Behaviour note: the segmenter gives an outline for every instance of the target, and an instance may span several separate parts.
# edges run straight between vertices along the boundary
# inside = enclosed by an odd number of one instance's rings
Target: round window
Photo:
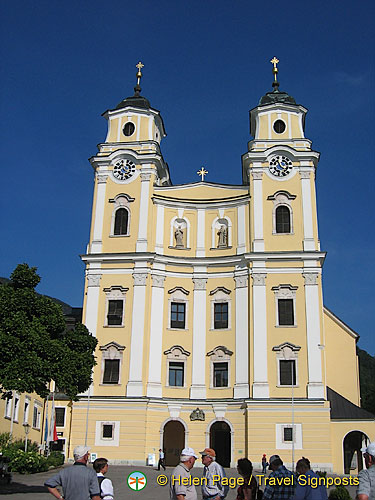
[[[275,132],[280,134],[284,132],[286,128],[285,122],[281,120],[276,120],[274,123],[273,127]]]
[[[135,129],[135,125],[131,122],[127,122],[124,126],[123,128],[123,132],[125,136],[130,136],[134,133]]]

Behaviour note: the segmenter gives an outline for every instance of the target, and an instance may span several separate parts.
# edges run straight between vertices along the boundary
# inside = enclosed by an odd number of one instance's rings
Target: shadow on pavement
[[[0,496],[4,495],[8,495],[20,493],[41,493],[48,494],[48,491],[46,487],[42,486],[22,484],[22,483],[13,482],[6,485],[0,485]]]

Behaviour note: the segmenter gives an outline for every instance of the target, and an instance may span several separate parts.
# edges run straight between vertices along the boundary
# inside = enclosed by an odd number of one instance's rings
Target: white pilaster
[[[308,371],[308,398],[312,399],[318,398],[325,399],[325,392],[322,380],[322,357],[320,347],[321,341],[320,324],[322,312],[319,305],[318,273],[316,272],[304,272],[303,276],[305,280],[305,304],[306,314],[307,336]]]
[[[93,336],[96,337],[97,326],[98,318],[98,309],[100,289],[101,271],[100,269],[89,269],[87,276],[87,288],[86,305],[84,323],[85,325]]]
[[[150,330],[149,366],[147,390],[147,396],[161,398],[162,396],[161,371],[162,367],[162,347],[163,325],[164,291],[164,284],[165,276],[157,274],[152,274],[152,288],[151,307]]]
[[[242,254],[246,252],[246,243],[245,236],[246,238],[245,225],[245,205],[242,205],[237,207],[238,228],[237,233],[237,242],[238,240],[237,249],[237,254]]]
[[[150,181],[151,177],[151,173],[147,172],[143,172],[140,174],[141,180],[140,211],[139,222],[138,237],[136,245],[136,252],[147,252],[147,235],[148,223],[149,201]]]
[[[133,277],[134,281],[133,294],[132,329],[131,336],[130,357],[129,378],[127,386],[127,396],[143,396],[142,370],[143,366],[143,354],[144,332],[145,310],[146,287],[147,273],[141,272],[134,272]]]
[[[265,281],[267,276],[266,273],[258,273],[252,273],[253,285],[253,336],[254,340],[253,353],[254,379],[253,386],[253,398],[269,398],[268,370],[267,369],[267,321],[266,298],[266,286]]]
[[[235,375],[234,398],[249,398],[249,360],[248,331],[248,276],[246,275],[234,276],[236,285],[235,292],[235,316],[236,320],[235,325],[235,342]]]
[[[159,254],[163,254],[164,250],[164,206],[162,205],[157,205],[157,211],[156,232],[155,253]]]
[[[93,238],[92,240],[90,252],[93,253],[101,253],[102,249],[102,237],[104,214],[105,202],[106,182],[109,175],[98,174],[97,172],[96,176],[97,186],[96,207],[95,205],[94,224]]]
[[[253,208],[254,228],[253,251],[256,252],[264,252],[263,226],[263,195],[262,182],[263,172],[260,170],[252,170],[251,174],[253,178]]]
[[[193,298],[194,302],[193,307],[193,341],[192,364],[192,383],[190,391],[190,399],[206,399],[205,371],[206,339],[206,288],[207,278],[200,278],[193,278],[194,286],[194,293]]]
[[[197,243],[196,256],[199,257],[204,257],[205,255],[205,210],[203,209],[198,209],[197,224]]]
[[[304,232],[303,249],[307,251],[315,250],[315,244],[313,232],[313,218],[312,209],[311,190],[310,167],[308,171],[300,170],[301,184],[302,197],[303,219]]]

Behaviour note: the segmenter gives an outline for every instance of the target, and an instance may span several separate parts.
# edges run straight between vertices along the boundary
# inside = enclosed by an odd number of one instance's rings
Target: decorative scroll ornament
[[[205,290],[206,288],[207,278],[193,278],[194,286],[194,290]]]
[[[109,175],[97,174],[97,183],[100,184],[106,183],[108,176]]]
[[[164,286],[165,276],[158,275],[154,274],[151,275],[152,279],[152,286],[155,287],[163,288]]]
[[[89,287],[94,287],[94,286],[98,287],[100,284],[101,275],[100,274],[96,274],[96,275],[89,274],[88,276],[87,274],[87,283]]]
[[[307,273],[303,273],[303,276],[305,280],[305,285],[316,285],[317,283],[318,273],[313,272],[309,272]]]
[[[192,412],[190,415],[190,420],[193,421],[205,421],[205,412],[197,407],[197,409],[192,411]]]
[[[236,286],[236,288],[243,288],[247,286],[248,278],[248,276],[244,275],[240,275],[242,276],[235,276],[234,278]]]
[[[310,179],[310,172],[308,171],[299,171],[301,179]]]
[[[142,286],[146,285],[147,273],[133,273],[134,285],[135,286]]]
[[[252,275],[253,281],[253,285],[256,286],[265,286],[265,282],[267,275],[266,273],[255,273],[253,274]]]
[[[263,174],[263,172],[261,171],[252,171],[251,174],[254,180],[262,180]]]
[[[151,177],[151,173],[147,172],[143,172],[140,174],[141,180],[142,181],[150,181]]]

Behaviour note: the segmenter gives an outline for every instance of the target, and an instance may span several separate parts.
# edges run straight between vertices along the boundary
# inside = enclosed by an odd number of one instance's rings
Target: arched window
[[[276,207],[276,233],[290,233],[291,231],[290,216],[290,211],[288,207],[284,205],[283,205]]]
[[[114,235],[124,235],[128,234],[128,210],[125,208],[119,208],[116,212],[115,218],[114,231]]]

